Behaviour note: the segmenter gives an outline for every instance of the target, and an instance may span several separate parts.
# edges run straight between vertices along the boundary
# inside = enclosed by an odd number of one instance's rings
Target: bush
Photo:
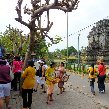
[[[87,74],[87,70],[84,70],[83,73],[86,74]]]
[[[66,68],[69,70],[72,70],[71,65],[69,63]]]

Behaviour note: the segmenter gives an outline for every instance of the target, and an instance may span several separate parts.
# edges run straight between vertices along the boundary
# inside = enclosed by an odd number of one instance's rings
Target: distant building
[[[103,57],[105,62],[108,63],[109,63],[109,19],[105,19],[98,21],[94,27],[93,25],[93,27],[89,33],[88,37],[87,35],[88,39],[88,45],[86,50],[87,56],[87,63],[91,63],[93,62],[95,63],[97,59],[98,56],[102,56]]]

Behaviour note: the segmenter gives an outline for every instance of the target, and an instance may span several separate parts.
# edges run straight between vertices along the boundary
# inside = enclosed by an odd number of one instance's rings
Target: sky
[[[109,14],[108,9],[109,11],[109,0],[80,0],[80,2],[77,9],[72,11],[73,12],[68,13],[68,36],[69,34],[68,41],[68,46],[74,46],[77,50],[78,48],[78,34],[80,34],[79,39],[79,48],[80,50],[82,46],[84,47],[88,46],[88,41],[87,37],[89,32],[90,32],[92,27],[94,26],[93,24],[100,20],[105,19],[103,18],[108,18]],[[67,48],[67,16],[63,11],[59,10],[51,10],[50,13],[50,21],[53,22],[53,25],[51,29],[48,34],[49,34],[49,36],[53,37],[57,35],[61,37],[62,37],[63,41],[58,44],[56,44],[49,48],[50,51],[53,51],[57,49],[63,49]],[[17,16],[15,9],[17,2],[17,0],[1,0],[0,3],[0,15],[1,13],[0,20],[0,32],[4,32],[6,29],[6,25],[7,27],[10,23],[13,27],[16,27],[20,29],[24,30],[24,33],[28,33],[29,32],[28,28],[22,25],[16,21],[15,20],[15,19]],[[24,19],[28,20],[27,17],[28,19],[27,15],[22,17],[24,17]],[[84,29],[84,28],[90,26],[88,25],[93,25],[89,27],[91,28]],[[26,0],[26,3],[29,3],[30,0]],[[83,29],[83,31],[79,32],[78,31]],[[45,22],[44,20],[42,24],[45,24]],[[24,1],[25,3],[25,0]]]

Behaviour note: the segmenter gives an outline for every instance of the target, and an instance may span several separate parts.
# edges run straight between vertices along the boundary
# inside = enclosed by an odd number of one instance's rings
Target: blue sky
[[[74,34],[69,37],[68,45],[70,46],[74,46],[77,50],[77,37],[79,33],[80,35],[80,49],[83,45],[85,48],[88,44],[87,36],[90,31],[90,30],[92,27],[89,28],[84,30],[84,31],[76,33],[79,30],[83,29],[83,28],[88,26],[100,20],[109,16],[109,11],[108,13],[109,7],[109,0],[80,0],[80,2],[78,6],[78,9],[73,11],[74,12],[69,13],[69,27],[68,25],[69,34]],[[67,22],[66,18],[67,18],[65,13],[61,11],[53,10],[51,11],[50,12],[50,20],[54,22],[52,27],[49,33],[49,34],[52,38],[53,36],[58,35],[62,37],[63,38],[63,42],[60,43],[49,48],[50,51],[53,51],[58,48],[59,49],[63,49],[67,47],[66,41],[67,33]],[[28,33],[29,31],[26,27],[15,21],[14,18],[17,17],[16,10],[15,12],[15,7],[17,3],[17,0],[1,0],[0,3],[0,15],[1,13],[0,20],[0,32],[6,31],[5,30],[7,25],[11,24],[14,27],[16,27],[20,29],[23,29],[25,33]],[[24,16],[26,20],[28,20],[27,17],[28,16]],[[31,0],[25,0],[28,2]]]

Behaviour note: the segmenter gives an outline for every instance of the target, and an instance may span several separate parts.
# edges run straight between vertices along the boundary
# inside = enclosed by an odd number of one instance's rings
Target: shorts
[[[11,84],[12,83],[8,83],[6,84],[0,84],[0,98],[8,96],[10,96]]]
[[[40,85],[45,84],[45,80],[44,76],[42,80],[42,77],[38,77],[37,79],[37,83],[42,84]]]
[[[58,86],[59,88],[63,88],[64,84],[64,83],[65,82],[62,81],[58,82]]]

